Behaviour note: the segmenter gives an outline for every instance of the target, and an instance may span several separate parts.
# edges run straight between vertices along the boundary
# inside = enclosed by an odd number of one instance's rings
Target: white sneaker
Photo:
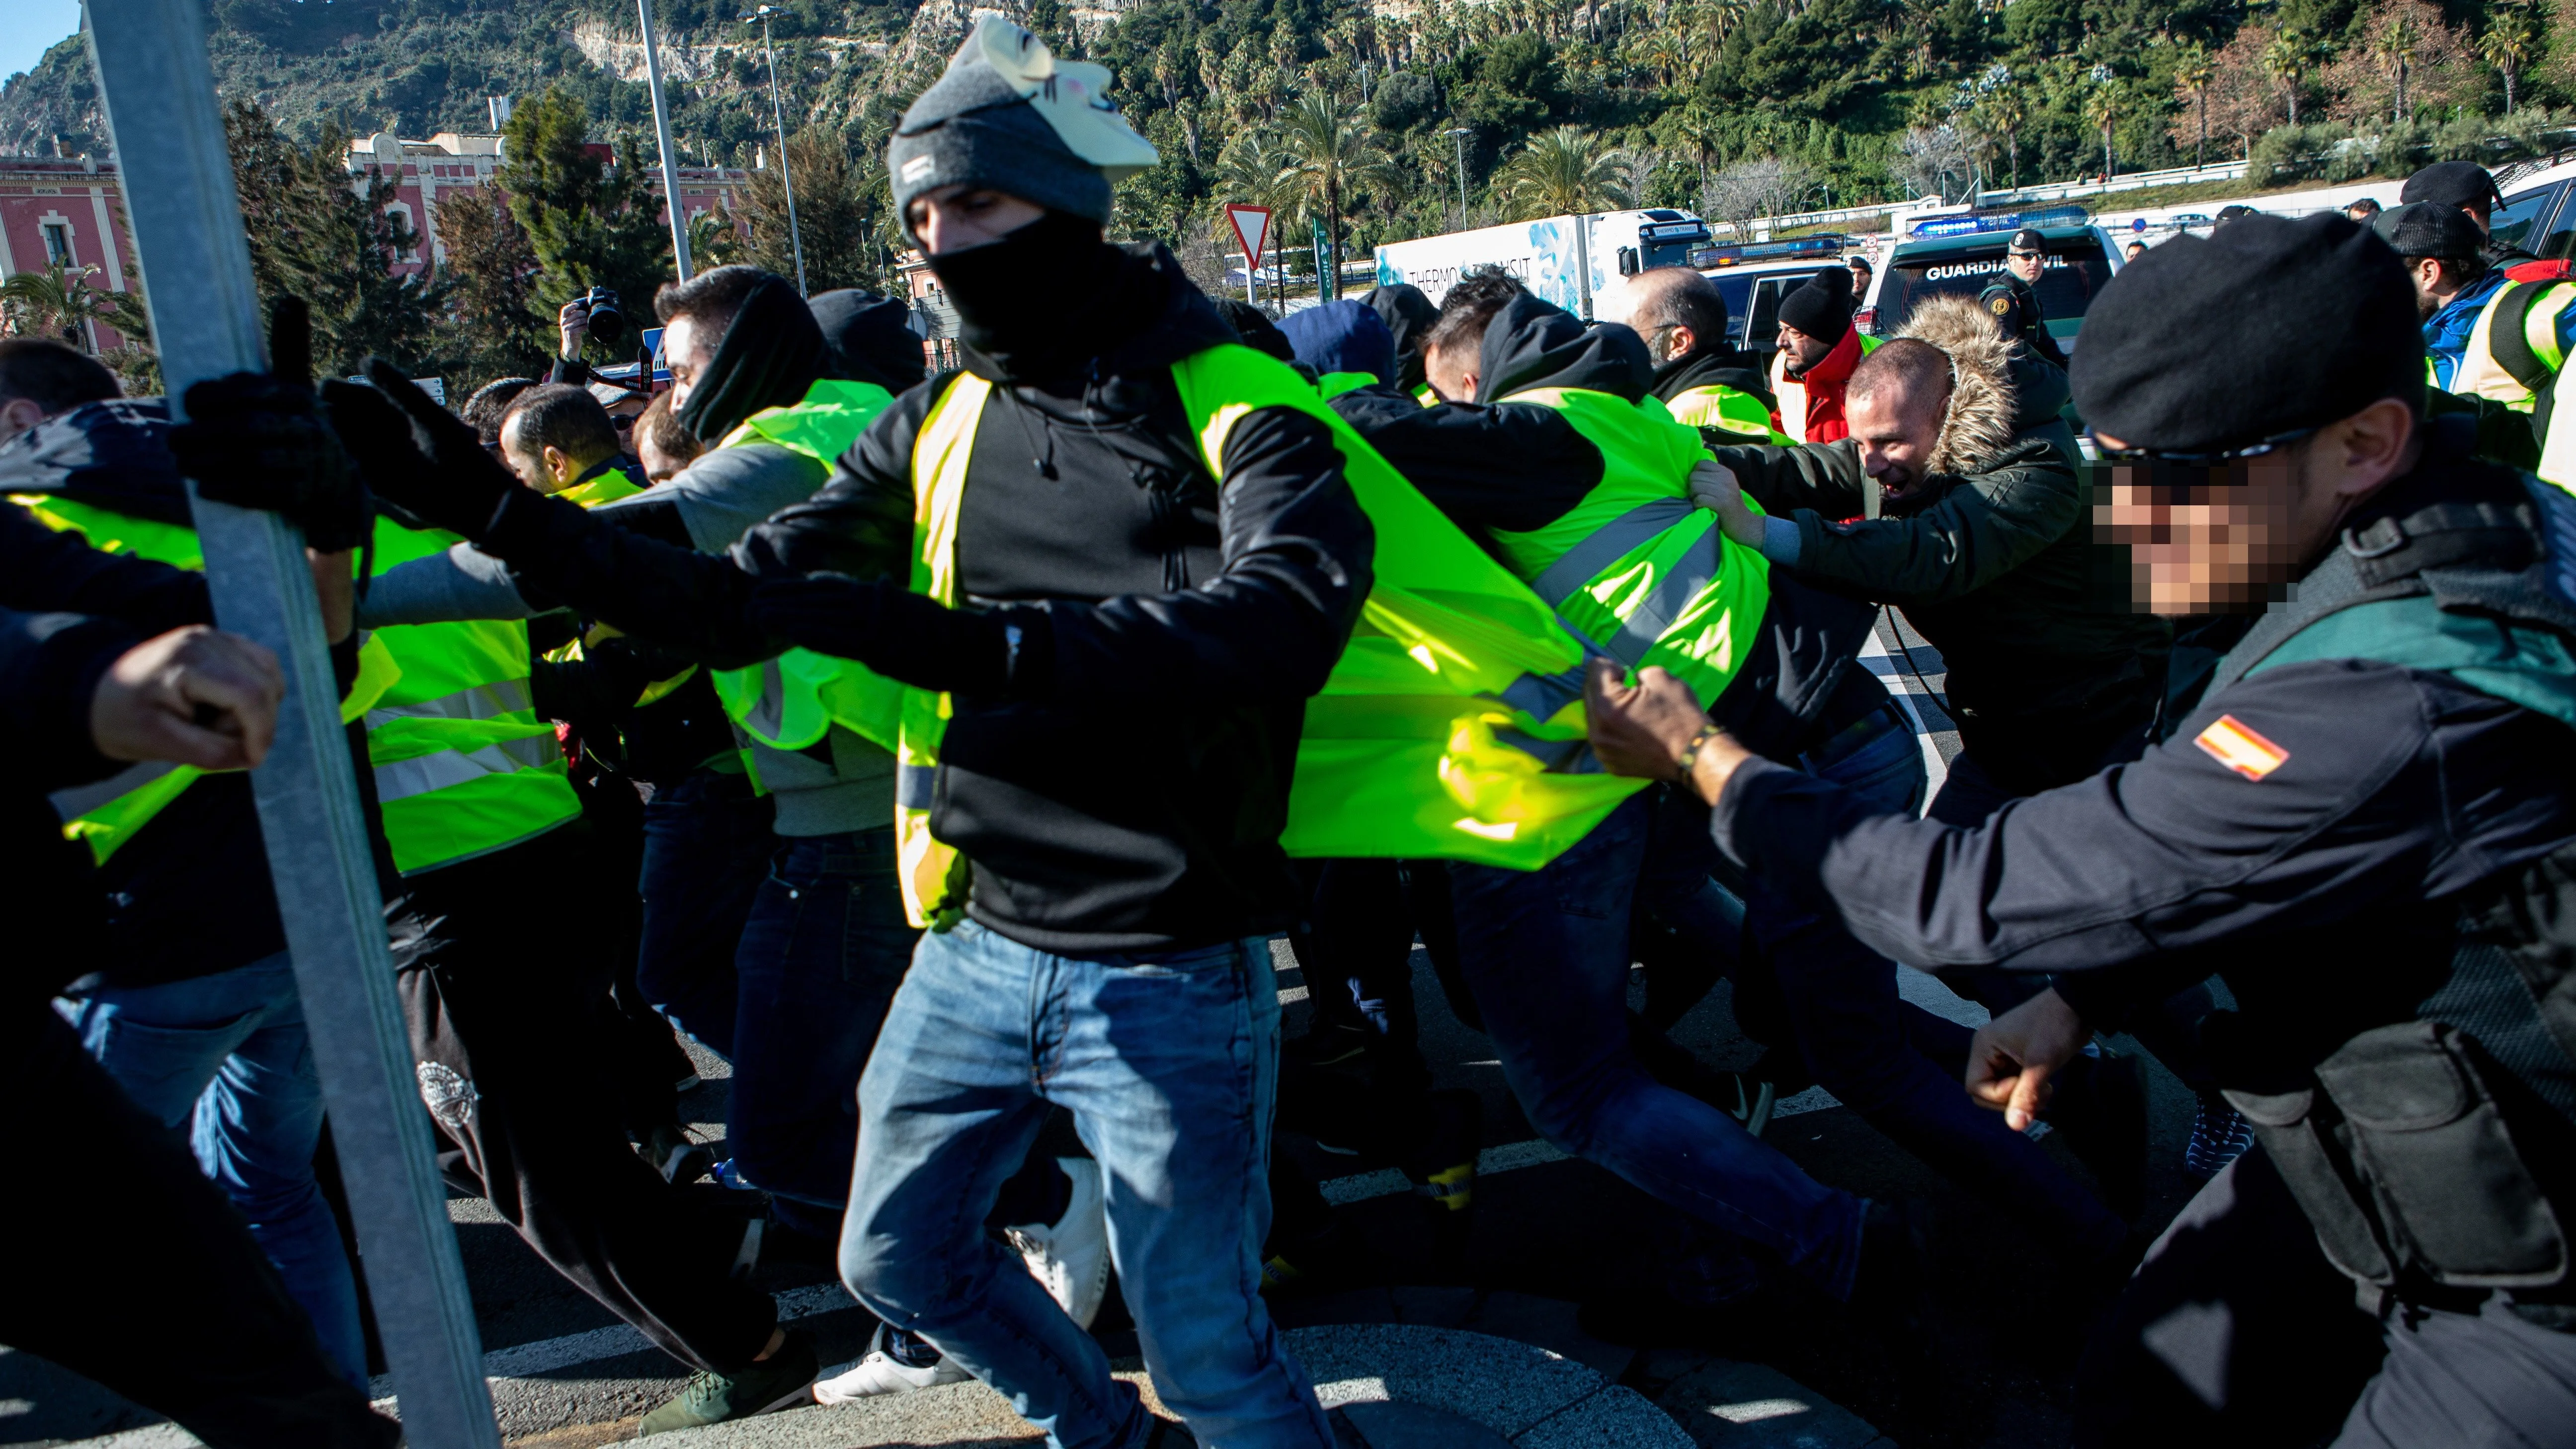
[[[835,1376],[818,1380],[812,1387],[813,1400],[823,1406],[843,1406],[870,1398],[899,1394],[967,1380],[972,1376],[945,1357],[928,1367],[914,1368],[899,1363],[882,1351],[872,1351],[857,1363]]]
[[[1105,1299],[1110,1266],[1103,1177],[1098,1163],[1090,1158],[1058,1158],[1058,1165],[1072,1181],[1069,1208],[1058,1222],[1008,1226],[1003,1229],[1006,1239],[1019,1250],[1032,1274],[1056,1300],[1079,1329],[1088,1329]]]

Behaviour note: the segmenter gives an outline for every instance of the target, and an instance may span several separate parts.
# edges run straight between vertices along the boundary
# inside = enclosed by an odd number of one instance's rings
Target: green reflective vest
[[[746,733],[770,747],[793,751],[816,744],[835,722],[888,750],[895,748],[900,687],[857,664],[799,648],[748,668],[712,671],[710,677],[730,718]],[[828,470],[893,398],[877,385],[826,379],[813,384],[802,403],[757,412],[726,437],[720,447],[767,441],[812,458]]]
[[[1292,407],[1328,427],[1342,455],[1345,477],[1376,533],[1374,584],[1353,634],[1320,695],[1307,702],[1282,847],[1296,856],[1445,858],[1533,870],[1581,839],[1642,782],[1586,771],[1580,644],[1541,601],[1423,497],[1286,365],[1241,345],[1222,344],[1176,362],[1172,372],[1209,476],[1223,479],[1223,449],[1233,424],[1257,408]],[[956,919],[965,891],[964,860],[930,831],[939,746],[952,709],[946,694],[902,690],[896,817],[899,876],[914,924],[942,927]],[[910,587],[945,604],[957,603],[956,532],[976,427],[993,385],[968,373],[956,376],[926,415],[912,453],[916,516]]]
[[[1543,528],[1526,533],[1492,532],[1505,560],[1578,635],[1632,668],[1662,666],[1691,686],[1704,708],[1714,703],[1740,668],[1769,600],[1766,559],[1723,535],[1715,514],[1692,504],[1686,487],[1691,468],[1708,457],[1698,430],[1678,422],[1651,396],[1633,404],[1613,394],[1585,389],[1546,388],[1520,392],[1498,401],[1551,407],[1599,450],[1604,460],[1603,480],[1572,509]]]
[[[370,636],[390,651],[401,676],[365,713],[369,752],[388,840],[397,869],[408,875],[492,853],[556,828],[581,813],[553,727],[533,713],[529,632],[524,621],[462,621],[385,627]],[[440,552],[461,540],[452,533],[409,529],[379,517],[375,532],[374,566],[377,573]]]
[[[2558,320],[2576,300],[2576,282],[2512,282],[2498,292],[2480,313],[2448,390],[2455,395],[2486,397],[2525,414],[2534,411],[2538,392],[2557,376],[2564,359],[2559,340]]]
[[[1318,396],[1328,401],[1358,388],[1377,385],[1380,381],[1375,374],[1367,372],[1330,372],[1319,375],[1315,386]]]
[[[94,861],[102,865],[205,772],[195,767],[162,760],[135,764],[109,779],[57,792],[50,799],[64,821],[65,836],[89,845]],[[130,555],[193,571],[203,571],[203,549],[192,527],[137,518],[53,495],[13,495],[13,500],[51,529],[78,533],[101,552]],[[390,652],[371,638],[360,648],[359,675],[341,706],[343,722],[356,718],[396,682],[400,671]]]
[[[611,466],[586,481],[566,489],[554,496],[587,509],[628,497],[643,491],[622,470]]]
[[[1740,436],[1757,445],[1788,446],[1794,441],[1771,426],[1770,411],[1756,396],[1722,383],[1689,388],[1664,402],[1667,409],[1676,420],[1694,428],[1719,430]]]

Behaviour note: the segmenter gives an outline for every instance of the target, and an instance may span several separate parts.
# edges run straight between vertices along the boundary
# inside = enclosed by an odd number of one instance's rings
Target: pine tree
[[[808,289],[811,295],[846,287],[881,288],[884,280],[878,225],[890,205],[883,167],[854,159],[837,131],[811,126],[791,137],[787,143],[788,179],[793,184],[797,235],[801,237]],[[773,164],[750,172],[744,215],[752,236],[737,258],[794,281],[798,275],[788,224],[785,188]]]
[[[534,375],[557,345],[551,322],[536,310],[537,261],[526,233],[495,188],[483,187],[449,193],[440,201],[435,222],[444,247],[443,277],[449,287],[446,348],[458,375],[450,390],[459,395],[499,377]]]
[[[589,141],[589,117],[582,101],[561,89],[552,89],[517,108],[504,129],[503,155],[508,159],[496,178],[539,266],[534,294],[540,314],[549,318],[566,302],[597,284],[617,291],[633,326],[645,326],[654,292],[674,275],[669,239],[660,214],[660,198],[648,187],[646,164],[632,137],[623,140],[612,167]]]

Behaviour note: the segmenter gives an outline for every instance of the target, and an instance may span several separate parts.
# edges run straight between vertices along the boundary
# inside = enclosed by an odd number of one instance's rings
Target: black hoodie
[[[1345,481],[1329,429],[1292,409],[1258,409],[1234,424],[1221,483],[1205,473],[1169,367],[1179,359],[1234,337],[1166,249],[1124,246],[1090,315],[1109,331],[1067,377],[1009,382],[1011,360],[968,356],[978,374],[1001,381],[979,422],[955,545],[963,592],[973,604],[1042,604],[1053,636],[1052,691],[1041,699],[958,699],[933,792],[932,829],[974,868],[969,914],[1007,937],[1042,950],[1089,953],[1183,949],[1285,928],[1300,902],[1279,844],[1304,707],[1336,661],[1371,582],[1372,531]],[[513,496],[487,544],[550,591],[626,629],[727,667],[768,657],[783,646],[750,622],[744,610],[756,576],[830,570],[865,579],[908,576],[913,526],[912,447],[946,376],[906,393],[865,431],[820,492],[750,530],[727,558],[691,554],[599,526],[561,501]]]
[[[1647,395],[1656,377],[1642,338],[1622,324],[1587,326],[1567,312],[1531,296],[1508,303],[1487,327],[1480,354],[1479,403],[1426,407],[1385,387],[1358,389],[1332,404],[1440,510],[1491,550],[1490,531],[1532,532],[1566,514],[1601,482],[1605,464],[1599,451],[1552,407],[1490,400],[1537,388],[1579,388],[1607,392],[1635,403]],[[1779,759],[1793,756],[1887,702],[1884,687],[1852,664],[1876,614],[1873,606],[1801,587],[1774,570],[1770,604],[1743,667],[1710,712],[1750,747]]]

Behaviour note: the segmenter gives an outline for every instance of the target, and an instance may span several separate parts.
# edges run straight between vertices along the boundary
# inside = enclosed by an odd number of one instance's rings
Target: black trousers
[[[2476,1312],[2397,1310],[2383,1323],[2357,1307],[2353,1284],[2327,1262],[2306,1219],[2258,1145],[2211,1181],[2158,1240],[2087,1350],[2077,1381],[2077,1444],[2087,1446],[2169,1446],[2222,1449],[2333,1444],[2338,1449],[2416,1449],[2421,1446],[2576,1446],[2576,1335],[2539,1327],[2492,1301]]]
[[[398,979],[423,1093],[442,1139],[441,1168],[453,1185],[486,1198],[551,1267],[674,1356],[697,1368],[737,1373],[762,1351],[776,1323],[772,1299],[730,1276],[744,1236],[745,1219],[661,1179],[629,1147],[617,1082],[617,1041],[606,998],[617,942],[590,922],[561,884],[590,870],[585,826],[577,822],[503,852],[408,878],[393,930]]]
[[[372,1412],[364,1395],[341,1377],[235,1209],[205,1176],[182,1140],[131,1104],[47,1004],[32,1001],[8,1007],[0,1024],[0,1071],[37,1161],[77,1191],[25,1190],[0,1202],[0,1235],[15,1248],[0,1302],[0,1342],[51,1360],[166,1416],[215,1449],[377,1449],[400,1441],[399,1425]]]

